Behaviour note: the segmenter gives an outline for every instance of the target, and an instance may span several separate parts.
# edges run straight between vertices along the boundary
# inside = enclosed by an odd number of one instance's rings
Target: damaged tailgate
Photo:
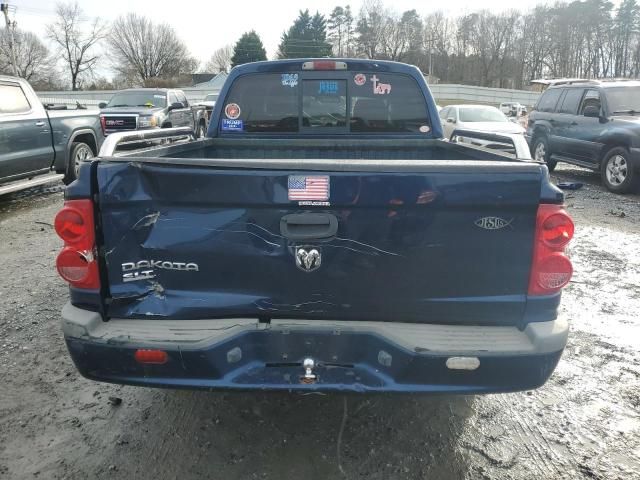
[[[385,321],[450,324],[515,325],[523,318],[542,175],[539,164],[471,161],[355,162],[349,165],[326,162],[324,167],[301,168],[299,162],[247,167],[239,159],[236,166],[193,163],[189,165],[147,161],[102,161],[96,169],[102,242],[101,251],[108,271],[108,316],[118,318],[202,319],[239,317]]]

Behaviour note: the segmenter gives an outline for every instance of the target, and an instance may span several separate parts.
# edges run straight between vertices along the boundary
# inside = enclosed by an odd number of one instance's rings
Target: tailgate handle
[[[300,240],[323,239],[333,237],[337,233],[338,225],[338,220],[334,215],[321,213],[307,213],[305,214],[292,214],[282,217],[280,223],[280,230],[282,235],[291,240]]]

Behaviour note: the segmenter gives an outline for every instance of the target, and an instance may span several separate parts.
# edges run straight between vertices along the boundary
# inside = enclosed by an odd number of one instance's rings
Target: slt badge
[[[321,255],[320,251],[316,248],[312,247],[297,247],[295,254],[296,263],[297,267],[306,272],[311,272],[319,268],[321,264]]]

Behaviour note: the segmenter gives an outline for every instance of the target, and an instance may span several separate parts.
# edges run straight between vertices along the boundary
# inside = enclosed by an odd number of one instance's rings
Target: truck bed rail
[[[177,127],[175,128],[170,128],[142,131],[130,131],[114,133],[110,134],[105,140],[99,152],[99,157],[110,157],[114,155],[119,146],[136,145],[146,142],[161,140],[168,140],[174,143],[182,141],[191,141],[195,139],[195,134],[192,128],[186,127]]]
[[[459,137],[470,138],[494,142],[504,144],[508,144],[513,145],[515,156],[517,158],[525,160],[531,160],[531,156],[529,147],[524,136],[520,134],[502,133],[497,133],[473,130],[469,129],[455,129],[452,133],[451,138]]]

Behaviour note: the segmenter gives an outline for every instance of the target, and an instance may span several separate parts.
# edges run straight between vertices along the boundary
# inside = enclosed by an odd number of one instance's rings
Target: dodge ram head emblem
[[[486,230],[495,230],[502,229],[507,227],[514,228],[510,226],[514,219],[506,220],[502,218],[498,217],[483,217],[478,219],[473,223],[477,226]]]
[[[297,267],[306,272],[310,272],[315,270],[319,268],[321,264],[321,254],[319,250],[315,248],[311,247],[298,247],[295,254],[296,262]]]

